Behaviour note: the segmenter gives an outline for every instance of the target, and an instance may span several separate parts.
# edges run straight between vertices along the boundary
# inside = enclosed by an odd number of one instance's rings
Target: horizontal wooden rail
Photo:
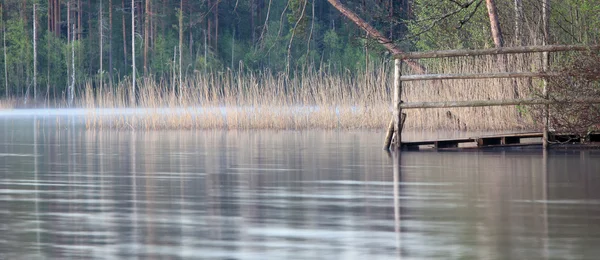
[[[454,74],[431,74],[413,75],[401,76],[400,79],[402,81],[411,81],[434,80],[461,79],[480,79],[503,78],[520,78],[543,77],[554,77],[562,75],[556,72],[499,72],[497,73],[476,73]]]
[[[562,101],[539,99],[514,99],[510,100],[487,100],[465,101],[453,101],[431,102],[417,102],[403,103],[399,106],[402,109],[435,108],[446,108],[469,107],[501,106],[516,105],[534,105],[545,104],[568,103],[577,103],[600,104],[600,99],[583,99],[566,101]]]
[[[447,50],[423,52],[412,52],[397,54],[393,58],[404,60],[409,59],[439,58],[448,57],[475,56],[504,54],[508,54],[541,52],[577,51],[600,50],[600,45],[547,45],[543,46],[530,46],[508,47],[471,50]]]

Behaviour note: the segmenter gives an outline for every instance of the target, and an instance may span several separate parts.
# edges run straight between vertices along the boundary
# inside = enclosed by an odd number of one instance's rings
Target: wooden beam
[[[394,93],[393,102],[394,108],[393,112],[394,126],[394,130],[396,138],[395,141],[395,149],[398,150],[401,148],[402,136],[401,134],[402,130],[402,121],[401,116],[402,112],[401,108],[402,100],[401,102],[402,92],[402,82],[401,78],[402,70],[402,65],[403,61],[399,59],[395,59],[394,64],[395,64],[394,69],[395,69],[394,78]]]
[[[462,79],[480,79],[503,78],[529,78],[536,77],[540,78],[561,76],[563,74],[556,72],[498,72],[496,73],[474,73],[452,74],[427,74],[413,75],[401,76],[400,79],[402,81],[411,81],[434,80]]]
[[[399,106],[402,109],[435,108],[445,108],[468,107],[502,106],[517,105],[537,105],[544,104],[567,103],[579,103],[600,104],[600,99],[585,99],[565,101],[560,101],[541,99],[513,99],[509,100],[487,100],[465,101],[453,101],[431,102],[419,102],[403,103]]]
[[[450,57],[471,56],[493,55],[502,54],[528,53],[539,52],[548,52],[571,51],[583,51],[598,50],[600,49],[600,45],[546,45],[542,46],[525,46],[509,47],[485,49],[469,50],[465,49],[459,50],[447,50],[423,52],[417,52],[399,53],[394,55],[394,58],[399,59],[413,59],[436,58]]]
[[[392,141],[392,139],[394,132],[394,118],[391,119],[386,134],[386,136],[384,140],[384,150],[390,150]]]

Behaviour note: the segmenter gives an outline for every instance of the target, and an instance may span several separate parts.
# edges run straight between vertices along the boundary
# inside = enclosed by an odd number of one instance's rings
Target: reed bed
[[[16,100],[12,99],[0,99],[0,110],[11,109],[15,108],[17,103]]]
[[[78,105],[90,109],[85,122],[88,128],[173,129],[302,129],[315,128],[332,129],[336,128],[345,129],[362,128],[385,129],[391,118],[391,95],[393,70],[391,64],[371,64],[367,71],[334,73],[323,70],[307,69],[288,75],[267,70],[259,72],[239,71],[196,73],[179,82],[175,80],[155,80],[152,76],[138,80],[136,105],[129,104],[130,81],[124,81],[114,86],[102,86],[103,92],[87,83]],[[514,106],[500,107],[404,110],[407,114],[406,128],[413,129],[507,130],[533,128],[536,124],[528,112],[528,108]],[[501,99],[534,96],[542,81],[526,79],[494,79],[490,80],[465,80],[404,82],[403,97],[404,102]],[[536,71],[541,67],[539,56],[523,54],[504,57],[490,57],[426,60],[426,65],[430,73],[454,73],[508,71]],[[405,68],[404,74],[412,74],[409,68]],[[121,113],[114,113],[113,109],[120,109]]]

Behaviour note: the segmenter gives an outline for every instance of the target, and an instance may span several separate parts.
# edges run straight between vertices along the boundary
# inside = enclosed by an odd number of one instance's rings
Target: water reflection
[[[162,132],[88,131],[65,118],[59,126],[54,119],[36,117],[20,121],[0,119],[0,201],[0,259],[117,259],[122,258],[165,259],[362,259],[366,258],[385,259],[463,258],[484,259],[541,259],[564,258],[595,259],[600,252],[596,247],[600,240],[600,174],[600,151],[590,151],[420,152],[405,152],[388,156],[380,150],[381,133],[366,132],[304,131],[166,131]]]

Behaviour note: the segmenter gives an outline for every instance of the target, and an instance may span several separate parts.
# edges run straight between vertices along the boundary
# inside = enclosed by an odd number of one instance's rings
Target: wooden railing
[[[548,52],[584,51],[600,50],[600,45],[583,46],[579,45],[545,45],[543,46],[530,46],[469,50],[452,50],[402,53],[394,56],[395,63],[393,107],[393,118],[389,126],[385,140],[384,149],[397,150],[401,148],[402,138],[402,130],[406,115],[401,110],[406,109],[429,108],[474,107],[518,105],[546,105],[544,109],[543,130],[543,140],[544,148],[547,148],[549,127],[548,118],[548,105],[558,102],[548,99],[547,78],[560,76],[560,73],[549,71]],[[534,77],[543,79],[542,98],[532,99],[488,100],[460,101],[429,102],[402,103],[402,81],[409,81],[475,79],[510,78],[532,78]],[[441,74],[402,75],[402,67],[406,60],[433,58],[459,57],[527,53],[537,53],[542,52],[542,71],[534,72],[509,72],[487,73]],[[599,99],[581,99],[560,102],[600,103]]]

